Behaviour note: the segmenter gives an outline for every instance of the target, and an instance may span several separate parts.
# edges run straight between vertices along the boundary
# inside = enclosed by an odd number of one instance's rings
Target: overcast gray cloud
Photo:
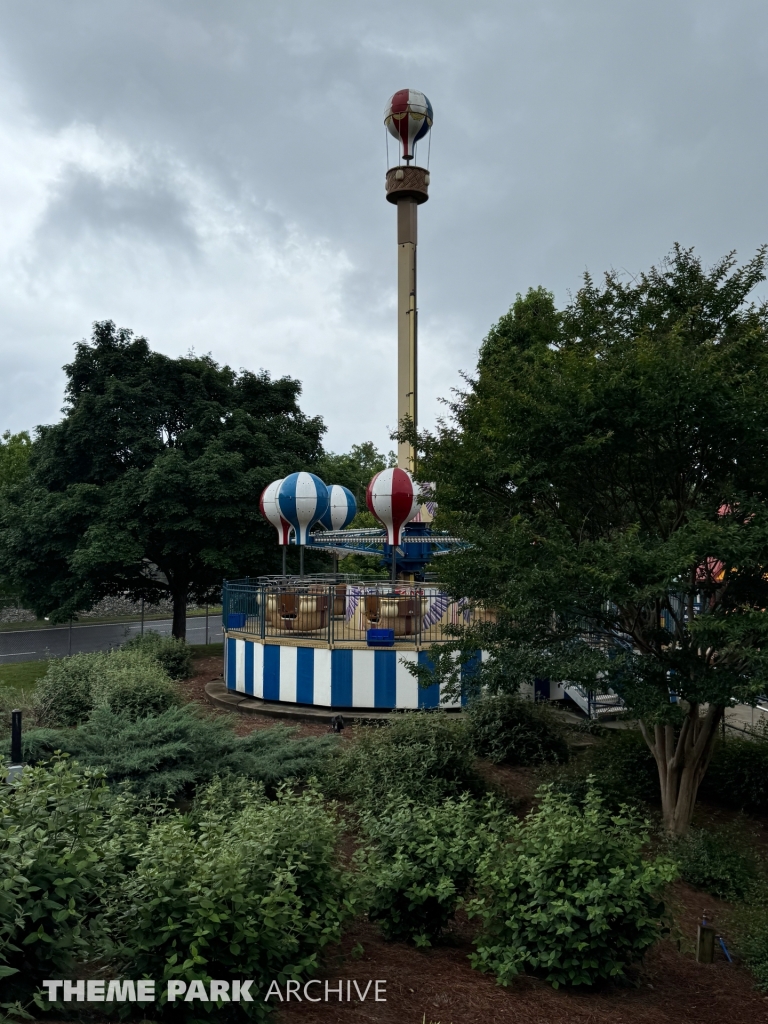
[[[324,415],[335,451],[369,438],[386,447],[395,418],[395,211],[384,201],[385,137],[381,115],[389,94],[405,86],[425,90],[434,105],[431,200],[420,212],[420,378],[422,418],[429,423],[463,370],[472,370],[481,337],[521,290],[544,283],[564,302],[586,268],[597,275],[610,266],[633,273],[664,257],[674,241],[695,246],[707,262],[734,248],[746,259],[768,235],[763,197],[768,148],[764,111],[768,84],[768,5],[754,0],[476,0],[472,5],[450,2],[250,0],[5,0],[0,15],[0,426],[18,429],[57,419],[62,396],[62,365],[95,319],[110,318],[147,336],[154,347],[170,354],[210,351],[218,361],[302,378],[306,411]]]

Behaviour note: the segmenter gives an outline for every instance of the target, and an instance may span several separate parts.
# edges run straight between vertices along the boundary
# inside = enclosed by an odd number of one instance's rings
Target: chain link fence
[[[129,639],[144,632],[152,631],[168,636],[172,633],[172,618],[167,619],[110,623],[96,623],[78,622],[41,628],[24,628],[24,623],[15,623],[0,629],[0,666],[17,662],[42,660],[74,654],[107,651],[120,646]],[[221,615],[218,609],[208,615],[196,615],[187,617],[187,641],[192,645],[223,642]]]

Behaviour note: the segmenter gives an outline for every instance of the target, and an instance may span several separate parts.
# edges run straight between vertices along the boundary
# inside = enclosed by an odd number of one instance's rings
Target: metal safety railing
[[[575,704],[591,719],[596,719],[605,715],[613,715],[625,711],[627,707],[621,697],[609,689],[603,692],[586,689],[577,683],[563,683],[563,690],[567,698]]]
[[[469,625],[492,620],[493,614],[463,599],[456,600],[431,583],[396,583],[380,580],[328,576],[297,579],[272,577],[258,580],[225,581],[223,588],[223,623],[225,628],[261,638],[307,638],[332,645],[368,642],[370,630],[390,631],[392,643],[419,647],[452,639],[451,627]]]

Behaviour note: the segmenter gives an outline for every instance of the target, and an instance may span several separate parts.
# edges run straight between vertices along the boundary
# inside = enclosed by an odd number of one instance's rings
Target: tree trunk
[[[645,740],[655,759],[659,775],[664,829],[676,836],[682,836],[687,832],[692,818],[699,786],[705,774],[711,758],[718,724],[724,711],[722,707],[709,705],[704,716],[699,715],[700,704],[691,703],[679,734],[675,741],[675,727],[671,725],[654,725],[652,737],[648,728],[641,720],[640,727]]]
[[[173,603],[173,618],[172,635],[178,639],[186,639],[187,597],[186,587],[182,592],[175,591],[172,593]]]

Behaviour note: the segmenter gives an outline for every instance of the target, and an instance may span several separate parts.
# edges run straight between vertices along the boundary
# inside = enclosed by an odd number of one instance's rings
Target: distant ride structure
[[[403,88],[392,95],[385,111],[385,127],[399,142],[398,165],[387,169],[385,183],[386,199],[397,207],[397,303],[398,315],[397,376],[397,415],[399,429],[407,422],[416,430],[418,423],[418,322],[417,277],[418,207],[429,199],[430,169],[413,164],[415,146],[431,132],[433,120],[432,105],[424,93]],[[413,473],[416,469],[415,451],[410,441],[398,441],[398,466]]]
[[[416,451],[411,440],[398,442],[397,464],[377,473],[367,486],[366,506],[381,526],[350,527],[358,510],[355,496],[343,485],[325,482],[312,472],[297,472],[270,483],[261,494],[260,511],[276,530],[283,550],[283,575],[224,582],[225,682],[230,692],[278,704],[319,706],[333,710],[389,710],[439,706],[444,695],[439,684],[423,689],[407,666],[429,664],[428,647],[451,637],[451,627],[489,620],[490,613],[447,595],[426,577],[426,567],[434,558],[454,551],[463,542],[431,527],[435,510],[430,485],[417,482]],[[398,142],[397,164],[385,169],[385,198],[397,208],[397,424],[415,434],[418,424],[417,210],[429,197],[430,169],[413,163],[418,145],[428,139],[433,123],[433,107],[423,92],[404,88],[392,94],[385,111],[385,128]],[[336,573],[337,558],[352,554],[375,558],[370,573],[355,576]],[[304,553],[307,548],[334,556],[334,573],[304,575]],[[286,574],[286,552],[290,544],[300,547],[299,576]],[[460,670],[462,680],[476,671],[484,655],[479,650]],[[463,700],[456,696],[451,706],[459,710]]]
[[[426,95],[422,92],[410,89],[401,89],[394,93],[388,102],[385,112],[384,121],[389,133],[395,137],[402,147],[402,158],[407,162],[414,158],[414,149],[418,141],[426,137],[432,127],[433,117],[432,105]]]

